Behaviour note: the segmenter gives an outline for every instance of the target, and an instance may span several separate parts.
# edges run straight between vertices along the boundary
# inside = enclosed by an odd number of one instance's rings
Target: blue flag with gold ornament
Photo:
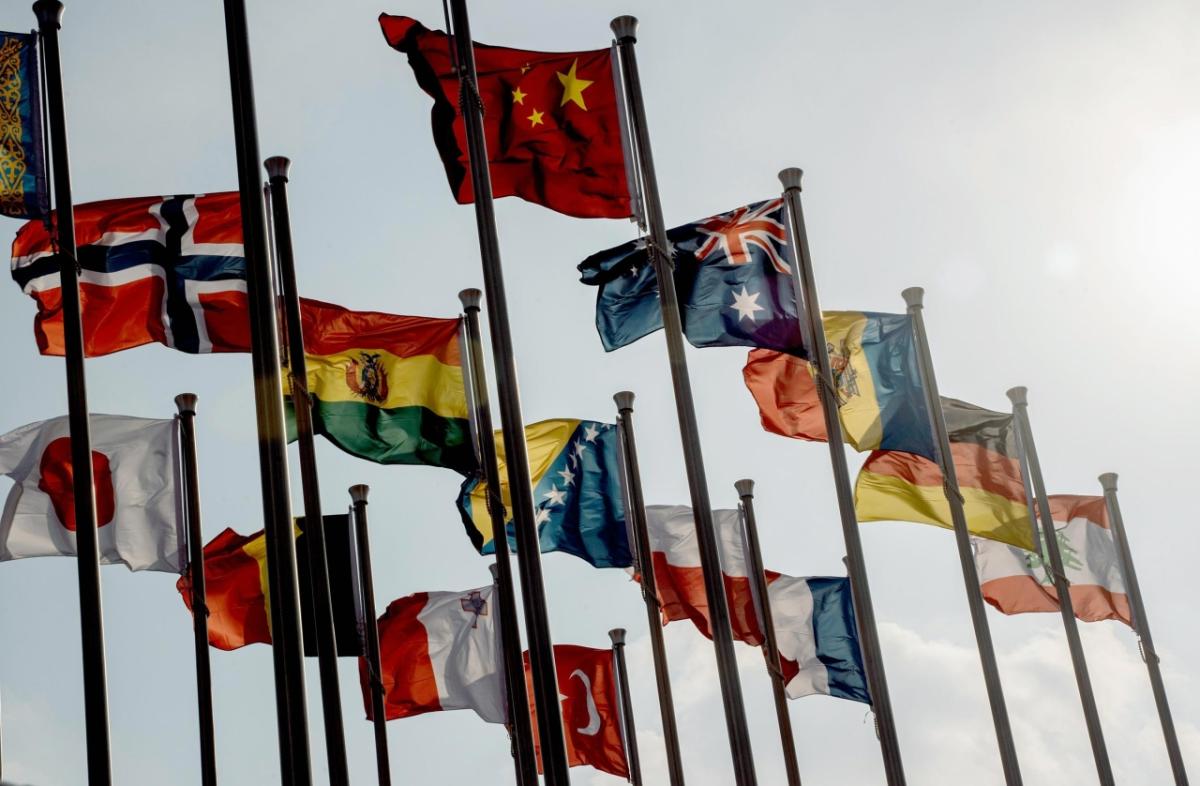
[[[628,567],[632,565],[621,486],[617,428],[613,424],[577,419],[552,419],[529,425],[525,429],[534,494],[535,515],[541,552],[560,551],[575,555],[596,567]],[[487,483],[477,475],[463,483],[458,504],[468,535],[481,554],[492,554],[495,550],[493,529],[486,502],[488,494]],[[501,496],[506,512],[506,527],[510,544],[515,548],[515,542],[502,436],[497,430],[494,436],[502,480]]]
[[[39,72],[37,57],[37,37],[35,33],[23,34],[0,31],[0,215],[16,218],[38,219],[49,216],[49,196],[46,181],[45,154],[42,133]]]

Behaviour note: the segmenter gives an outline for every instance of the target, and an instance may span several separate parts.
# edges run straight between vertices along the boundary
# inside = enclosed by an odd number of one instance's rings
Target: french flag
[[[767,570],[765,574],[768,584],[768,594],[788,697],[795,698],[816,693],[870,703],[849,583],[846,577],[793,577]],[[646,515],[657,589],[664,623],[690,618],[704,636],[711,637],[710,618],[692,509],[685,506],[647,506]],[[762,646],[764,638],[747,565],[743,526],[739,510],[713,510],[713,516],[733,637],[753,646]]]
[[[142,197],[94,202],[74,207],[85,349],[86,356],[99,356],[150,343],[160,343],[188,353],[250,352],[250,337],[242,227],[238,192],[200,195]],[[12,247],[12,276],[18,285],[37,302],[34,331],[41,354],[64,355],[62,294],[54,236],[43,221],[26,222],[18,232]]]

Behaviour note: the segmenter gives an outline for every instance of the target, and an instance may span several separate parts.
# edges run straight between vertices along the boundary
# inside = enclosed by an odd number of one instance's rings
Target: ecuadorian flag
[[[534,493],[535,515],[542,552],[561,551],[575,555],[597,567],[628,567],[632,565],[620,480],[617,427],[612,424],[576,419],[552,419],[530,425],[525,428]],[[487,483],[477,477],[466,480],[462,488],[458,504],[467,532],[476,548],[483,554],[495,553],[494,534],[486,503]],[[494,436],[502,481],[501,497],[506,510],[512,510],[501,431],[496,431]],[[512,518],[506,522],[508,538],[515,549]]]
[[[460,357],[459,320],[404,316],[372,312],[358,312],[314,300],[302,299],[301,312],[309,391],[313,399],[314,430],[350,454],[383,464],[422,464],[447,467],[469,475],[476,466]],[[289,441],[296,437],[289,398]],[[285,394],[291,396],[290,382],[285,378]]]

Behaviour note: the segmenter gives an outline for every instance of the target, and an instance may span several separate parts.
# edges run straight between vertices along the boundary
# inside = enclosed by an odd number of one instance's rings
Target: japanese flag
[[[178,491],[178,454],[175,421],[92,414],[90,420],[99,550],[101,564],[125,564],[130,570],[183,571],[184,541]],[[66,416],[27,425],[0,437],[0,471],[15,481],[0,518],[0,561],[41,556],[71,556],[76,554],[76,514],[72,479],[71,440]]]

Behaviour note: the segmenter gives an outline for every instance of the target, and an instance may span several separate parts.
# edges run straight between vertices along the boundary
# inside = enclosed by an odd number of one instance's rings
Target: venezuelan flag
[[[469,415],[461,365],[459,335],[460,320],[390,315],[385,313],[351,311],[335,305],[304,299],[301,306],[309,391],[313,399],[314,430],[351,455],[384,464],[423,464],[447,467],[468,475],[476,465],[469,425]],[[289,439],[296,438],[289,409]],[[285,393],[290,396],[290,382],[285,378]]]
[[[992,411],[950,398],[943,398],[942,403],[969,530],[974,535],[1029,550],[1034,550],[1033,529],[1016,441],[1015,425],[1011,414]],[[869,455],[856,481],[855,504],[859,521],[908,521],[952,528],[949,505],[946,499],[942,474],[937,464],[924,457],[898,451],[878,450]]]
[[[858,450],[901,450],[934,459],[935,454],[931,428],[917,362],[911,318],[905,315],[872,312],[828,311],[822,314],[833,379],[837,387],[839,410],[845,441]],[[827,441],[821,403],[808,362],[792,355],[765,349],[753,349],[743,370],[745,382],[758,404],[764,429],[785,436],[815,441]]]

